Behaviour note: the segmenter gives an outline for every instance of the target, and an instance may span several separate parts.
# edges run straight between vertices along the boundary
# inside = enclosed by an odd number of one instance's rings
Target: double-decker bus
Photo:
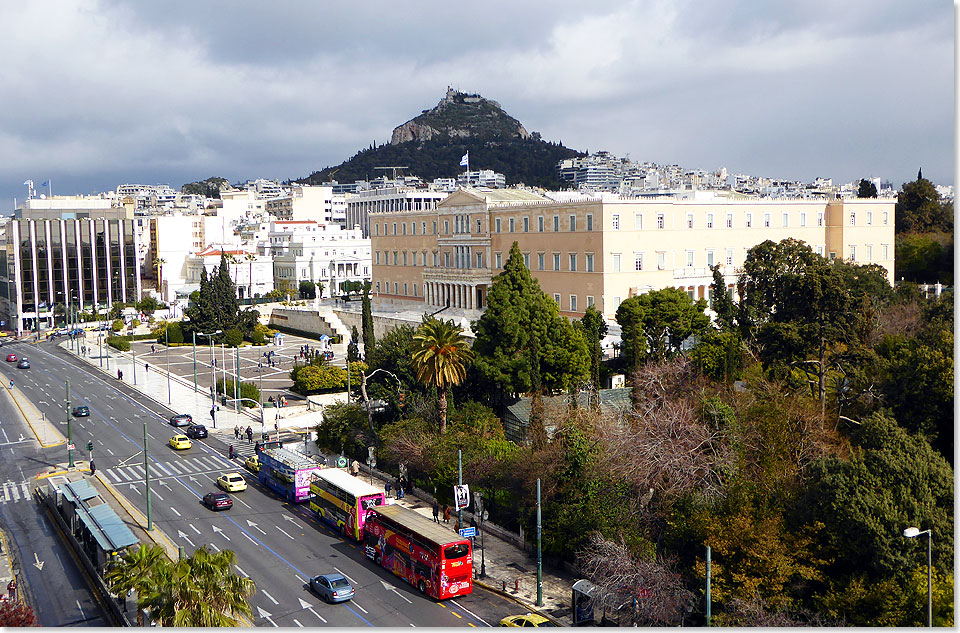
[[[368,511],[364,527],[364,549],[366,556],[418,588],[422,593],[439,600],[472,593],[472,562],[470,541],[413,511],[398,505],[383,505]]]
[[[362,539],[364,522],[368,510],[386,504],[386,499],[383,491],[342,470],[330,468],[322,470],[312,476],[310,486],[311,497],[309,507],[322,520],[337,528],[345,535],[357,541]]]
[[[259,452],[258,456],[260,467],[258,474],[259,481],[281,495],[287,500],[295,503],[305,501],[310,498],[310,483],[312,475],[321,472],[323,465],[309,457],[283,448],[269,448]]]

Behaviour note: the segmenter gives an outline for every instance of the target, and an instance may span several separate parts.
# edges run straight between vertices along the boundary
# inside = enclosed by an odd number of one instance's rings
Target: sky
[[[394,128],[439,103],[448,86],[495,100],[530,131],[578,150],[603,150],[635,160],[809,182],[820,176],[842,183],[875,176],[899,186],[922,175],[938,184],[952,184],[954,173],[954,5],[943,0],[781,0],[645,0],[599,3],[577,1],[399,2],[218,1],[10,0],[3,2],[4,37],[0,38],[0,214],[27,196],[23,181],[51,182],[53,195],[98,193],[125,183],[180,185],[218,175],[234,182],[257,178],[293,179],[342,162],[373,142],[388,143]]]

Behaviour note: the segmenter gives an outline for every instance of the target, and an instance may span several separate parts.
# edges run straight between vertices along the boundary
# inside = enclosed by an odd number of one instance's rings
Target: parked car
[[[201,502],[204,505],[212,510],[229,509],[231,508],[233,504],[232,500],[228,494],[219,492],[212,492],[204,495]]]
[[[17,364],[17,368],[22,369],[26,369],[31,367],[29,360],[26,358],[21,358]]]
[[[246,490],[247,484],[243,476],[237,472],[236,472],[222,474],[217,480],[217,485],[229,492],[237,492]]]
[[[200,439],[208,437],[208,433],[207,429],[205,425],[199,424],[191,424],[186,428],[185,434],[189,437],[193,439]]]
[[[191,414],[179,414],[171,417],[169,422],[172,426],[177,427],[182,427],[190,425],[193,422]]]
[[[552,621],[545,617],[537,614],[528,613],[523,615],[508,616],[500,620],[500,627],[555,627],[556,625]]]
[[[256,455],[254,455],[247,458],[244,463],[245,468],[246,468],[252,472],[257,473],[259,472],[260,466],[258,458]]]
[[[178,434],[171,437],[169,441],[169,445],[176,450],[180,450],[187,449],[191,448],[192,444],[191,440],[187,436]]]
[[[355,593],[354,587],[351,584],[342,574],[336,573],[328,573],[330,574],[317,575],[310,579],[310,589],[325,601],[333,603],[343,602],[352,599]]]
[[[72,412],[74,417],[89,417],[90,415],[89,407],[85,405],[74,407]]]
[[[15,362],[19,359],[18,358],[16,354],[11,353],[7,355],[6,360],[8,362]]]

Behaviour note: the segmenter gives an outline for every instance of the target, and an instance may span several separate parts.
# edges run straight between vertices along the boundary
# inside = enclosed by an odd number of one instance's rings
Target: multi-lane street
[[[215,437],[194,441],[192,448],[176,451],[166,443],[177,431],[167,423],[173,412],[134,390],[85,366],[50,343],[33,346],[18,344],[3,346],[29,356],[33,367],[20,371],[12,362],[0,365],[5,380],[12,379],[49,419],[62,421],[60,428],[66,435],[65,381],[69,380],[71,406],[86,405],[91,410],[89,418],[73,418],[73,440],[79,450],[91,439],[95,446],[93,456],[99,471],[136,507],[146,514],[143,462],[143,422],[147,423],[152,522],[188,554],[204,543],[216,550],[231,549],[237,553],[236,572],[254,579],[257,588],[250,600],[257,626],[494,626],[502,616],[517,612],[518,606],[478,587],[468,597],[436,603],[366,559],[358,546],[339,537],[316,520],[305,505],[290,505],[259,485],[237,460],[232,463],[226,458],[227,446]],[[4,477],[24,481],[50,463],[66,462],[66,446],[39,452],[35,443],[10,443],[10,460],[2,459]],[[338,571],[348,577],[358,589],[354,601],[328,606],[308,591],[308,579],[315,574]],[[216,514],[200,504],[201,495],[216,490],[215,481],[220,474],[233,471],[242,472],[248,481],[248,490],[234,494],[234,508]],[[40,529],[41,519],[22,529]],[[86,458],[85,451],[77,451],[75,459]]]

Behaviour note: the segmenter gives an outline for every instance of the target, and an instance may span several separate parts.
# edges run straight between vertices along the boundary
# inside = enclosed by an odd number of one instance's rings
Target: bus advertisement
[[[368,511],[364,527],[364,551],[366,556],[416,587],[423,593],[437,600],[466,595],[472,593],[472,565],[470,541],[411,510],[398,505],[383,505]]]
[[[322,520],[341,531],[345,535],[356,541],[361,541],[363,534],[363,527],[367,511],[378,506],[385,505],[386,501],[383,491],[340,469],[330,468],[316,473],[312,478],[310,486],[311,495],[310,508]]]
[[[292,502],[301,502],[310,498],[310,482],[313,475],[320,472],[323,467],[320,463],[304,455],[282,448],[270,448],[259,452],[258,457],[260,465],[258,476],[260,482]]]

